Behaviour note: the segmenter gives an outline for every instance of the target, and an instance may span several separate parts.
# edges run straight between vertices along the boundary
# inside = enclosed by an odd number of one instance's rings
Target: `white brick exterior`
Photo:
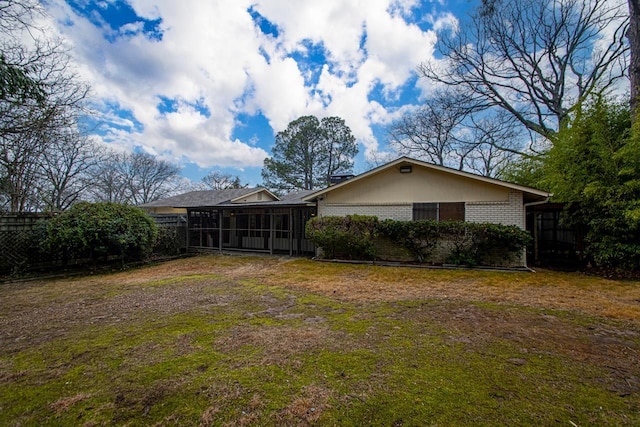
[[[480,223],[485,222],[516,226],[525,229],[524,216],[523,193],[519,191],[509,191],[508,201],[480,202],[465,202],[465,221],[474,222]],[[343,216],[356,214],[377,216],[381,220],[387,219],[411,221],[413,213],[413,203],[397,204],[372,204],[368,205],[362,204],[326,204],[322,199],[318,203],[318,216]]]
[[[479,223],[483,222],[496,223],[504,225],[514,225],[525,230],[523,195],[522,191],[510,191],[508,201],[498,202],[467,202],[465,205],[465,220],[468,222],[474,222]]]
[[[379,220],[389,219],[407,221],[412,220],[413,206],[411,203],[401,204],[387,204],[365,205],[325,204],[323,200],[318,200],[318,216],[343,216],[356,214],[359,215],[366,215],[377,216]]]

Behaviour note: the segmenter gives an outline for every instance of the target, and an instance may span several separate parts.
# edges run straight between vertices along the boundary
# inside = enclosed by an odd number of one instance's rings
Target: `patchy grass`
[[[283,258],[202,256],[110,275],[1,285],[0,299],[0,425],[202,425],[346,425],[630,425],[640,425],[640,284],[556,272],[516,273],[435,270],[335,264]]]

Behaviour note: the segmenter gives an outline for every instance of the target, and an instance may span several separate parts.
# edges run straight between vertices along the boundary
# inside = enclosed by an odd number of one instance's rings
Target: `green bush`
[[[370,259],[375,258],[375,246],[374,241],[378,220],[375,216],[348,215],[344,217],[330,216],[314,218],[307,223],[306,228],[307,237],[323,250],[325,258]]]
[[[91,203],[81,202],[49,221],[47,231],[47,237],[44,243],[46,249],[54,253],[61,254],[65,260],[74,259],[86,259],[96,262],[101,259],[105,260],[113,256],[125,261],[140,260],[150,254],[157,237],[157,228],[152,218],[139,208],[112,203]]]
[[[307,224],[307,235],[317,246],[321,247],[326,258],[370,259],[376,257],[376,247],[374,238],[379,235],[385,237],[407,249],[418,263],[433,262],[433,254],[436,249],[445,263],[473,266],[478,265],[497,265],[507,263],[522,252],[532,239],[529,233],[517,227],[488,223],[473,223],[457,221],[447,221],[439,222],[430,220],[408,221],[385,220],[379,222],[376,217],[352,215],[344,217],[330,217],[315,218]]]
[[[153,254],[156,255],[172,256],[179,255],[181,252],[180,237],[178,233],[178,227],[170,226],[162,226],[158,228],[158,234],[153,249]]]
[[[387,219],[378,223],[378,230],[380,234],[389,238],[394,242],[406,248],[415,258],[419,262],[425,262],[429,257],[437,244],[439,235],[438,224],[436,221],[427,220],[411,221],[399,221]]]
[[[481,265],[495,265],[509,262],[517,255],[521,253],[531,241],[531,237],[529,233],[517,227],[491,223],[445,222],[440,223],[440,238],[449,242],[451,246],[451,250],[447,257],[446,262],[451,264],[472,266]]]

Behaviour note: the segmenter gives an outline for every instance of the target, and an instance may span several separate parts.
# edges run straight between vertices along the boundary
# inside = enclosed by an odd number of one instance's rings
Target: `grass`
[[[329,425],[352,426],[493,425],[640,425],[640,285],[560,272],[512,273],[432,270],[334,264],[282,258],[202,256],[109,275],[1,285],[0,296],[0,425],[201,425]]]

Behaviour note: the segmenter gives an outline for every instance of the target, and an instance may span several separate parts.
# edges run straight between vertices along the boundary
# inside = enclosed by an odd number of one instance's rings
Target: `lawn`
[[[361,426],[536,425],[582,426],[595,425],[640,425],[640,282],[607,280],[573,273],[453,271],[324,263],[303,259],[239,256],[199,256],[117,273],[0,285],[0,426],[79,425],[282,426],[315,425]]]

